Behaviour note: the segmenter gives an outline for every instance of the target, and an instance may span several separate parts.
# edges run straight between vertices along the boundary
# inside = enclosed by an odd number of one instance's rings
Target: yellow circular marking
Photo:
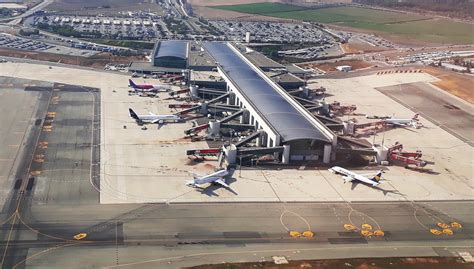
[[[365,237],[369,237],[373,235],[374,234],[370,231],[366,230],[362,230],[361,232],[361,236],[362,235]]]
[[[449,228],[449,225],[445,223],[437,223],[437,226],[443,229],[445,229]]]
[[[450,224],[452,228],[457,229],[461,229],[462,227],[462,225],[461,224],[456,222],[453,222]]]
[[[447,228],[448,229],[443,229],[443,234],[449,235],[453,235],[453,231],[451,229]]]
[[[373,235],[379,237],[383,237],[384,236],[384,232],[381,230],[375,230],[373,233]]]
[[[297,238],[301,237],[301,233],[297,231],[290,231],[289,233],[291,237]]]
[[[80,234],[76,234],[73,238],[76,240],[80,240],[85,238],[86,236],[87,238],[87,233],[78,233]]]
[[[443,233],[437,229],[430,229],[430,232],[435,235],[440,235]]]
[[[356,227],[354,225],[350,224],[344,224],[344,228],[347,230],[351,231],[356,230]]]
[[[314,233],[311,231],[306,231],[302,233],[302,236],[307,238],[311,238],[314,237]]]
[[[373,228],[370,224],[362,224],[362,229],[365,230],[371,231]]]

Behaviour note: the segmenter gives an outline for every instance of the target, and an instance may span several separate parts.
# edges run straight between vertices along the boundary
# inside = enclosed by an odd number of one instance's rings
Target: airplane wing
[[[218,179],[213,182],[217,183],[222,186],[230,189],[230,186],[227,184],[221,179]]]

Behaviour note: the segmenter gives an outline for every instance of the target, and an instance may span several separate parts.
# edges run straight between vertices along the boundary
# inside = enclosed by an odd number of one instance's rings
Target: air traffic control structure
[[[203,47],[216,63],[218,71],[227,83],[227,104],[232,105],[237,105],[246,111],[241,118],[241,123],[253,124],[258,134],[256,141],[257,147],[283,148],[283,152],[279,155],[283,164],[291,161],[314,160],[322,160],[325,164],[335,159],[335,150],[337,143],[337,135],[315,117],[276,83],[266,76],[264,72],[245,57],[239,49],[229,42],[204,42]]]

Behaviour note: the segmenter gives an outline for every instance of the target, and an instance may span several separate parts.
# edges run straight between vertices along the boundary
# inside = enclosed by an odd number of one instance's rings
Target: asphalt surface
[[[424,83],[413,83],[411,84],[405,84],[398,86],[383,87],[378,89],[381,92],[414,111],[421,114],[425,118],[472,146],[474,146],[474,113],[472,107],[457,100],[449,94],[443,93]]]
[[[1,213],[0,251],[2,268],[90,268],[94,267],[161,268],[175,268],[206,263],[270,260],[272,255],[285,255],[295,259],[324,257],[423,256],[457,256],[459,251],[474,253],[474,222],[473,201],[411,201],[387,203],[230,203],[208,204],[134,204],[100,205],[98,183],[99,143],[100,109],[97,90],[76,86],[55,84],[47,86],[30,86],[25,89],[40,95],[37,108],[30,120],[31,127],[21,149],[25,154],[16,170],[18,183],[11,182],[9,196]],[[315,236],[295,238],[291,237],[291,232],[311,231]],[[441,231],[443,224],[449,225],[452,232],[436,235],[429,230]],[[19,83],[14,79],[7,85]],[[73,238],[82,233],[83,238]],[[462,227],[453,227],[458,222]]]

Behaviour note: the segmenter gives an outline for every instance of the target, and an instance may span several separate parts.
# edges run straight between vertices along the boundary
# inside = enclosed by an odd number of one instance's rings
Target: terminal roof
[[[332,141],[311,121],[317,119],[309,119],[304,115],[288,100],[289,96],[284,97],[274,84],[269,83],[266,79],[255,70],[226,43],[216,42],[205,42],[204,47],[215,60],[220,68],[253,106],[253,107],[276,132],[280,135],[282,142],[303,139],[317,140],[329,142]]]
[[[183,59],[187,59],[188,41],[170,40],[168,41],[161,41],[156,51],[154,56],[155,58],[166,57],[175,57]]]

